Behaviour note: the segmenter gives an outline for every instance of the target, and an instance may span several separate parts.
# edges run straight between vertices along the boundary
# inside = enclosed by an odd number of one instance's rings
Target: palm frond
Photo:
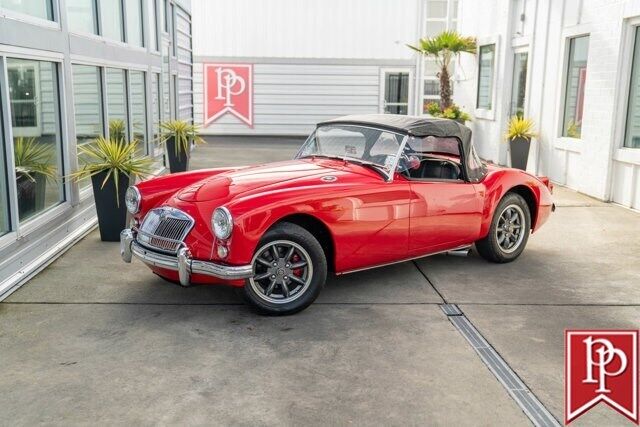
[[[533,120],[522,117],[516,115],[511,118],[509,122],[508,129],[504,137],[508,140],[513,140],[517,138],[522,138],[530,140],[538,135],[535,131],[535,125]]]
[[[161,130],[160,137],[160,141],[164,143],[171,138],[175,138],[175,144],[176,156],[181,152],[188,153],[191,142],[198,144],[206,143],[199,134],[199,126],[180,120],[174,120],[161,123],[160,126]]]
[[[16,169],[19,173],[24,174],[32,180],[34,180],[34,174],[39,174],[49,180],[57,180],[57,169],[55,165],[53,151],[51,147],[45,144],[37,142],[35,138],[18,137],[14,139],[14,161]]]

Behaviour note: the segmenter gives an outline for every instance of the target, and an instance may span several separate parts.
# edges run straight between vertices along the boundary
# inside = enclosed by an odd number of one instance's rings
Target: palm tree
[[[440,68],[438,75],[440,82],[440,105],[442,110],[448,108],[452,105],[449,67],[452,60],[463,52],[475,54],[476,50],[476,39],[473,37],[468,37],[462,36],[455,31],[445,31],[433,37],[423,38],[419,40],[418,46],[406,45],[410,48],[424,55],[433,57]]]

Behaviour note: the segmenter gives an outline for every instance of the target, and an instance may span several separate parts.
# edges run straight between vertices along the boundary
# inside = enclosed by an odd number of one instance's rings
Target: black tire
[[[325,254],[318,240],[307,230],[295,224],[283,222],[270,229],[262,238],[256,249],[253,260],[255,277],[247,280],[244,287],[245,300],[255,309],[262,314],[271,315],[286,315],[296,313],[306,308],[317,298],[325,283],[327,276],[327,262]],[[279,256],[275,257],[272,253],[274,245]],[[295,265],[304,264],[306,265],[295,270]],[[290,276],[294,276],[298,280],[294,281]],[[263,279],[255,280],[266,275]],[[291,249],[291,256],[287,258]],[[278,266],[271,264],[274,261]]]
[[[506,263],[511,262],[518,258],[524,249],[529,237],[531,226],[531,216],[529,208],[523,197],[515,193],[507,193],[499,203],[495,211],[487,237],[475,242],[476,249],[483,258],[489,261],[497,263]],[[509,211],[520,217],[520,234],[516,238],[513,234],[514,229],[506,232],[504,226],[509,230],[508,225],[516,226],[516,222],[505,224],[504,218],[501,218],[503,214],[509,216]],[[509,245],[511,237],[515,239],[512,247],[506,248],[502,245]],[[500,233],[502,240],[498,237]],[[505,232],[508,237],[504,237]],[[503,242],[507,239],[507,243]]]

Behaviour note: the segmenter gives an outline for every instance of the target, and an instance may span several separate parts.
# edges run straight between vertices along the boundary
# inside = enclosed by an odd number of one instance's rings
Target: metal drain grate
[[[562,426],[544,406],[504,360],[479,332],[462,312],[456,304],[442,304],[441,308],[451,322],[469,342],[481,359],[525,413],[535,426],[556,427]]]

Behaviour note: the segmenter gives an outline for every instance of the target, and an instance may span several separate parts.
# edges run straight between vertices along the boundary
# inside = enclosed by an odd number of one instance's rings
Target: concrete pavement
[[[563,329],[568,328],[637,328],[640,315],[640,214],[558,188],[556,194],[557,211],[539,233],[534,234],[519,261],[504,265],[488,264],[474,254],[465,258],[444,255],[330,279],[317,302],[301,314],[283,318],[261,318],[247,309],[234,289],[219,287],[181,288],[154,276],[139,262],[127,265],[119,260],[117,244],[101,243],[95,231],[0,305],[0,359],[5,372],[0,378],[3,401],[0,424],[93,424],[349,425],[529,425],[529,421],[438,307],[444,302],[459,304],[464,313],[554,415],[563,419]],[[191,167],[211,167],[291,158],[298,143],[253,141],[246,146],[219,137],[197,150]],[[598,407],[578,420],[575,425],[624,425],[625,419],[608,408]]]

